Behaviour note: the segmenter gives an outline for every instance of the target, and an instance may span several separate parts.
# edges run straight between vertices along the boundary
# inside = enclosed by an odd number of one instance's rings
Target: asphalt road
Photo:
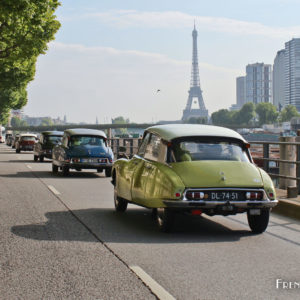
[[[300,222],[273,214],[268,229],[263,235],[254,235],[250,232],[245,215],[229,217],[195,217],[177,216],[174,232],[167,234],[159,232],[149,210],[130,205],[126,213],[116,213],[113,208],[113,189],[109,179],[100,173],[72,171],[68,177],[51,174],[51,161],[33,162],[33,153],[24,153],[16,154],[11,148],[0,144],[0,299],[153,299],[157,296],[162,299],[252,299],[300,299],[300,288],[283,288],[282,283],[276,288],[276,280],[300,283]]]

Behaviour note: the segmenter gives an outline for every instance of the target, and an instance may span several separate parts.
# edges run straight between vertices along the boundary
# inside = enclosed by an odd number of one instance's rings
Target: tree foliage
[[[44,54],[47,49],[47,43],[54,39],[54,35],[60,27],[60,23],[56,19],[54,13],[56,9],[60,4],[58,0],[1,0],[0,3],[0,122],[5,122],[9,113],[10,109],[19,109],[27,103],[27,93],[26,89],[29,82],[34,79],[36,62],[38,55]]]
[[[207,124],[208,121],[206,117],[190,117],[189,119],[184,121],[184,123],[189,124]]]
[[[276,106],[272,105],[274,104],[268,103],[263,102],[258,104],[257,105],[255,110],[259,118],[259,123],[260,125],[265,124],[271,124],[277,121],[279,114],[276,109]]]
[[[294,117],[299,117],[300,115],[297,110],[295,106],[291,105],[286,105],[282,111],[281,110],[280,116],[280,120],[281,122],[285,122],[289,121]]]
[[[11,120],[11,126],[14,127],[28,126],[28,123],[24,120],[21,119],[17,117],[12,117]]]

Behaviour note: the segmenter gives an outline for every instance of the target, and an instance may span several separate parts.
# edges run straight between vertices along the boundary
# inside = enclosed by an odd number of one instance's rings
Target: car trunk
[[[263,186],[262,178],[258,169],[255,165],[248,162],[226,161],[188,161],[184,162],[171,163],[172,168],[182,180],[185,186],[190,188],[229,187],[253,187],[258,188]]]

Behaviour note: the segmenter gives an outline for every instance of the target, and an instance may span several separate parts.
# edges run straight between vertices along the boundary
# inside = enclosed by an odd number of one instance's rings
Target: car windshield
[[[20,139],[23,141],[35,141],[36,138],[33,136],[24,136]]]
[[[70,141],[70,146],[80,146],[84,145],[101,146],[105,146],[105,142],[103,137],[99,136],[81,136],[77,135],[75,136],[71,136]]]
[[[45,136],[45,140],[46,144],[48,142],[60,142],[62,140],[62,136],[54,136],[54,135],[52,136],[48,135],[50,136]]]
[[[182,141],[175,143],[172,147],[171,156],[171,160],[176,162],[189,161],[215,160],[240,161],[245,162],[249,162],[249,158],[245,150],[238,144],[225,141],[217,142],[186,141]]]

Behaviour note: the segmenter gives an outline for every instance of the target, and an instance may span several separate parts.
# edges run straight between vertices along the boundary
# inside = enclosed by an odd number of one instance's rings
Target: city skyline
[[[135,122],[167,120],[179,120],[186,103],[186,98],[190,81],[190,67],[192,56],[191,33],[195,19],[198,32],[198,52],[201,87],[206,105],[210,113],[222,108],[228,108],[236,99],[236,77],[243,76],[246,64],[261,62],[272,64],[278,50],[283,48],[285,42],[297,36],[300,28],[296,12],[300,5],[300,1],[285,0],[271,1],[229,1],[224,4],[220,1],[212,1],[208,3],[190,0],[188,8],[179,1],[168,1],[143,4],[137,1],[101,1],[101,5],[96,1],[89,1],[89,6],[82,0],[73,1],[64,0],[57,14],[62,26],[54,41],[49,46],[49,51],[38,59],[36,78],[29,86],[29,100],[24,112],[30,116],[47,115],[53,117],[66,114],[71,122],[95,122],[95,115],[99,117],[99,122],[121,115]],[[259,13],[255,13],[255,6],[259,4]],[[286,13],[282,14],[283,7]]]

